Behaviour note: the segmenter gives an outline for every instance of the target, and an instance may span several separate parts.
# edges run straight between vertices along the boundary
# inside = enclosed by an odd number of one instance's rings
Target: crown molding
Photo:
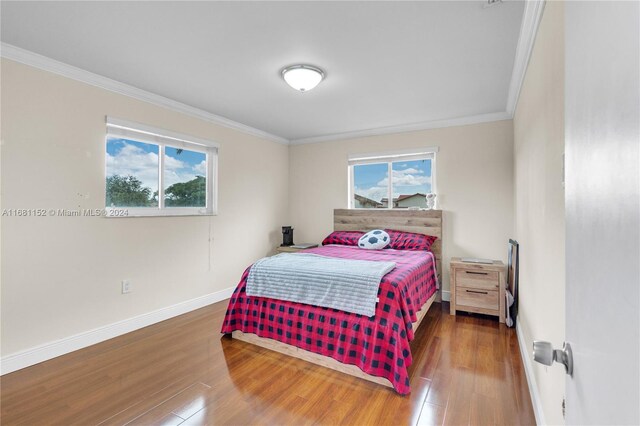
[[[18,62],[81,82],[168,109],[209,122],[277,143],[288,145],[290,141],[281,137],[237,122],[182,103],[129,85],[52,59],[48,57],[2,42],[0,50],[0,56],[4,58]]]
[[[324,142],[382,135],[417,131],[458,126],[477,124],[511,119],[512,115],[506,112],[493,113],[462,117],[451,119],[432,121],[370,129],[331,134],[306,138],[294,139],[290,141],[290,145],[295,145]]]
[[[544,9],[545,4],[545,0],[526,0],[525,6],[516,52],[511,80],[508,95],[506,110],[513,118],[528,65],[533,49],[537,33]]]
[[[237,122],[179,102],[102,76],[5,43],[1,43],[0,56],[12,60],[114,92],[121,94],[216,124],[271,141],[287,145],[296,145],[382,135],[467,125],[512,119],[516,108],[519,96],[533,48],[540,21],[544,10],[545,0],[526,0],[508,95],[506,111],[442,120],[432,121],[314,136],[290,140]]]

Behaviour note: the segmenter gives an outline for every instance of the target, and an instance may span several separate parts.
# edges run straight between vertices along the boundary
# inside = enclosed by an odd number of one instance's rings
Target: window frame
[[[387,164],[388,171],[387,202],[387,206],[378,209],[391,209],[406,210],[406,208],[393,208],[393,163],[402,161],[431,160],[431,193],[436,193],[436,155],[440,147],[425,147],[427,148],[391,151],[376,153],[352,154],[348,155],[348,209],[377,210],[370,208],[358,208],[354,207],[355,185],[354,166],[372,164]]]
[[[218,201],[218,156],[219,144],[213,141],[182,134],[168,130],[107,116],[106,120],[105,153],[109,138],[119,138],[158,146],[158,207],[112,207],[106,205],[106,192],[103,199],[105,204],[105,217],[160,217],[183,216],[212,216],[217,215]],[[202,153],[206,155],[206,194],[205,207],[165,207],[164,173],[165,151],[166,146],[173,148],[177,148]],[[104,179],[105,185],[107,176],[106,155],[104,163],[105,168]]]

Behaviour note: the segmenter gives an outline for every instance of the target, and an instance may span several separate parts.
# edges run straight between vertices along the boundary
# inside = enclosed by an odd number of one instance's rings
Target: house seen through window
[[[349,163],[351,182],[350,195],[350,208],[395,208],[426,207],[426,195],[434,191],[433,173],[435,164],[435,152],[425,152],[423,153],[413,153],[389,155],[354,156],[350,158]]]

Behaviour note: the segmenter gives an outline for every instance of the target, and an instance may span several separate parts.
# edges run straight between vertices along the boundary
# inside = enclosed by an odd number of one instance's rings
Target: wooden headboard
[[[442,236],[442,210],[415,210],[393,209],[334,209],[334,231],[368,231],[374,229],[392,229],[439,237],[431,248],[436,258],[436,269],[441,276]]]

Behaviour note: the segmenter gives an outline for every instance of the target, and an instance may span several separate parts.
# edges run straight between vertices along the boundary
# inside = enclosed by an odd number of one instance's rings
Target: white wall
[[[244,268],[274,248],[281,241],[280,226],[288,221],[288,147],[271,142],[14,62],[2,59],[2,130],[2,209],[52,209],[103,208],[105,192],[105,114],[219,142],[219,214],[214,217],[137,218],[113,219],[82,217],[2,217],[2,356],[6,355],[235,286]],[[131,279],[133,293],[121,295],[120,281],[125,278]]]
[[[520,245],[520,291],[518,320],[525,344],[524,352],[531,358],[532,339],[548,340],[561,349],[565,334],[565,250],[564,195],[562,180],[564,141],[564,27],[563,15],[564,4],[560,2],[547,2],[518,102],[514,120],[515,202],[515,235]],[[559,366],[547,367],[537,363],[532,363],[543,413],[543,420],[550,424],[563,424],[562,403],[565,387],[565,372]]]
[[[506,262],[507,243],[513,232],[513,129],[511,120],[496,122],[312,144],[292,146],[290,150],[290,191],[291,223],[295,228],[295,242],[319,242],[333,230],[333,208],[348,208],[348,172],[347,160],[349,154],[386,151],[422,147],[439,146],[436,163],[436,180],[439,208],[443,209],[443,287],[447,292],[449,288],[448,268],[450,256],[470,256],[500,259]]]

